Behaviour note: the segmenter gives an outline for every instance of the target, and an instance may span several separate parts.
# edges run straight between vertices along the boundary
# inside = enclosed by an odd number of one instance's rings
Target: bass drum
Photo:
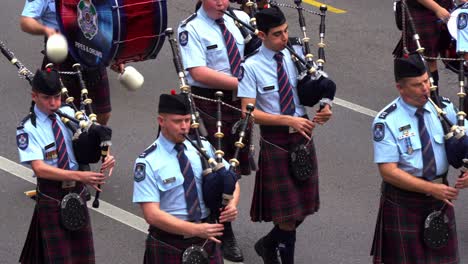
[[[71,55],[84,66],[88,67],[105,66],[156,58],[164,42],[164,31],[167,26],[167,5],[166,0],[56,0],[57,17],[61,32],[67,39]]]

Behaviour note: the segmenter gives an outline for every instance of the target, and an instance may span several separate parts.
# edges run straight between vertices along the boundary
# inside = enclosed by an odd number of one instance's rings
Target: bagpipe
[[[179,78],[181,93],[187,96],[190,104],[191,118],[191,126],[195,140],[186,135],[184,135],[189,142],[197,149],[201,156],[203,171],[203,180],[202,189],[204,200],[206,205],[214,215],[218,216],[220,208],[223,208],[232,199],[238,177],[235,170],[239,163],[237,158],[241,149],[245,146],[244,141],[246,133],[254,107],[253,105],[249,105],[241,126],[239,130],[239,139],[235,144],[236,150],[233,158],[229,160],[230,168],[226,169],[223,163],[223,157],[224,153],[221,149],[221,140],[224,135],[221,131],[222,119],[221,105],[225,104],[222,100],[222,92],[216,92],[217,114],[217,129],[215,136],[217,139],[216,145],[215,158],[209,157],[202,142],[200,127],[200,122],[201,118],[197,112],[190,87],[187,82],[181,60],[180,53],[178,48],[177,41],[173,35],[173,30],[169,28],[165,30],[166,36],[170,44],[173,56],[174,65]]]
[[[290,53],[293,61],[297,69],[299,78],[298,79],[297,89],[300,103],[305,106],[313,106],[320,101],[324,103],[331,102],[334,98],[336,90],[336,86],[334,82],[328,78],[327,74],[322,70],[318,69],[317,64],[312,59],[312,55],[308,56],[310,61],[305,60],[298,54],[294,48],[287,44],[286,48]],[[236,17],[225,11],[224,13],[255,34],[258,35],[258,29],[256,29]],[[324,55],[324,51],[318,53]],[[325,29],[325,25],[321,28]],[[321,108],[323,105],[321,102]],[[321,67],[323,68],[323,63]],[[310,48],[308,48],[309,52]]]
[[[413,35],[413,39],[416,45],[416,52],[425,64],[428,75],[429,73],[430,89],[430,96],[427,101],[433,105],[436,110],[444,132],[445,147],[447,159],[450,165],[456,168],[461,168],[460,178],[468,169],[468,138],[464,127],[466,114],[463,110],[466,95],[465,88],[465,77],[466,79],[464,53],[458,54],[459,58],[454,60],[447,58],[429,58],[432,59],[442,59],[444,62],[450,60],[451,67],[447,67],[458,74],[459,86],[459,91],[458,93],[460,110],[457,114],[457,120],[456,125],[451,121],[443,110],[443,106],[437,91],[438,87],[434,85],[434,81],[430,73],[426,59],[430,59],[424,56],[424,49],[420,43],[420,38],[417,33],[411,13],[405,0],[400,0],[395,3],[395,11],[397,26],[402,30],[403,38],[403,55],[411,53],[407,48],[405,41],[406,30],[408,25]],[[434,249],[439,249],[445,247],[449,240],[449,233],[448,218],[445,212],[447,206],[445,203],[439,210],[435,210],[428,215],[425,220],[423,226],[423,240],[427,247]],[[452,62],[458,62],[458,67],[455,69]]]
[[[71,107],[75,112],[74,116],[69,116],[58,109],[55,113],[60,116],[63,123],[72,131],[73,135],[72,141],[74,153],[81,170],[89,170],[89,164],[96,163],[105,159],[108,154],[108,150],[111,144],[112,130],[108,127],[97,123],[96,116],[93,112],[91,107],[92,99],[88,98],[88,92],[82,77],[81,68],[79,64],[74,65],[75,72],[59,72],[59,74],[72,74],[78,77],[81,87],[81,92],[80,109],[75,105],[74,98],[69,96],[67,88],[63,86],[61,79],[60,81],[62,85],[61,92],[63,97],[65,97],[65,103]],[[31,85],[34,74],[29,70],[17,59],[12,51],[8,49],[4,43],[0,40],[0,50],[7,59],[18,68],[18,73],[21,77],[26,79]],[[93,202],[93,207],[99,208],[99,192],[96,192],[95,200]],[[46,69],[53,69],[53,64],[47,64]],[[33,103],[30,110],[30,115],[34,115]]]

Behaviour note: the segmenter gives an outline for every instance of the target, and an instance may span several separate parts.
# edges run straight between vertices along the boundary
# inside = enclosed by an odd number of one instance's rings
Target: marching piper
[[[178,39],[184,67],[188,72],[187,78],[193,94],[216,100],[215,94],[218,90],[222,90],[224,94],[223,101],[240,109],[240,100],[236,99],[240,66],[244,51],[244,38],[232,19],[222,13],[229,7],[229,0],[202,0],[198,11],[182,22],[178,30]],[[236,136],[230,131],[235,123],[241,119],[241,113],[223,105],[222,110],[223,123],[222,128],[223,137],[222,144],[226,160],[234,157]],[[216,103],[195,98],[194,100],[208,133],[207,137],[210,142],[215,143],[217,139],[214,135],[217,131],[215,114],[217,110]],[[232,223],[226,223],[224,235],[221,239],[223,242],[222,246],[224,257],[228,260],[238,262],[243,261],[243,255],[232,230]],[[248,160],[248,148],[244,148],[241,152],[239,159],[240,163],[239,173],[243,175],[249,175],[251,171]],[[245,13],[236,9],[235,14],[248,24],[249,16]]]
[[[91,225],[84,195],[85,184],[89,184],[98,190],[98,184],[104,184],[107,177],[111,175],[116,161],[112,155],[107,156],[101,167],[101,172],[108,169],[110,173],[87,171],[77,171],[78,167],[72,145],[72,133],[64,124],[55,112],[59,109],[70,116],[74,114],[70,107],[61,107],[61,86],[58,72],[51,70],[38,70],[32,81],[32,99],[34,103],[33,111],[23,120],[17,128],[17,145],[21,162],[30,165],[37,179],[37,192],[35,209],[27,237],[20,259],[20,263],[55,263],[59,262],[74,263],[95,263],[93,239]]]
[[[211,212],[207,208],[207,198],[203,194],[202,189],[203,179],[201,158],[194,146],[184,137],[190,130],[190,105],[186,96],[181,94],[175,95],[162,94],[159,99],[158,120],[160,128],[160,133],[156,141],[141,154],[136,160],[134,168],[134,185],[133,202],[138,203],[142,209],[145,220],[150,224],[149,232],[146,242],[146,249],[143,263],[159,263],[163,264],[174,263],[196,263],[194,262],[184,262],[183,258],[191,258],[198,253],[205,258],[206,263],[216,264],[223,263],[219,238],[223,234],[224,228],[223,223],[234,220],[237,216],[237,204],[239,200],[239,184],[236,182],[233,198],[220,213],[218,224],[213,217],[218,212]],[[214,157],[213,147],[205,140],[201,140],[209,157]]]
[[[272,7],[258,12],[255,17],[257,21],[258,35],[262,40],[262,45],[257,52],[245,59],[243,67],[243,74],[239,79],[239,86],[238,95],[242,100],[243,110],[249,104],[257,105],[254,111],[255,122],[260,124],[261,137],[259,163],[259,169],[256,174],[255,189],[250,213],[252,221],[258,222],[262,221],[273,222],[274,226],[271,232],[256,242],[255,247],[257,254],[263,258],[264,263],[280,263],[278,257],[278,247],[281,258],[281,263],[286,264],[294,263],[294,255],[296,236],[296,229],[307,215],[315,213],[319,208],[318,176],[315,150],[312,133],[317,124],[323,124],[331,118],[331,99],[323,100],[323,109],[315,115],[313,120],[308,119],[305,107],[300,103],[297,91],[298,75],[289,51],[285,48],[288,41],[288,26],[284,15],[278,7]],[[296,175],[290,162],[289,152],[300,146],[307,154],[303,158],[304,165],[301,169],[300,176]],[[318,86],[331,87],[334,95],[334,83],[327,78],[316,80]]]
[[[447,173],[449,165],[444,140],[444,132],[435,107],[428,100],[430,93],[429,76],[419,54],[413,54],[408,57],[394,59],[394,71],[396,86],[400,96],[378,113],[373,123],[374,162],[378,164],[379,171],[383,180],[382,185],[380,205],[371,252],[373,263],[459,263],[458,245],[454,211],[452,201],[458,198],[459,188],[466,188],[468,184],[468,172],[463,173],[456,183],[455,188],[448,186]],[[442,225],[447,225],[447,235],[444,247],[434,249],[428,246],[425,233],[427,217],[433,210],[440,210],[445,207]],[[443,97],[442,102],[446,116],[452,123],[456,123],[456,110],[452,103],[447,99]]]

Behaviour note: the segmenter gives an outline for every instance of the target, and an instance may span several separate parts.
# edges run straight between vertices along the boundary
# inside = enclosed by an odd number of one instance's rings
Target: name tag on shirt
[[[216,44],[208,46],[207,45],[207,50],[215,49],[219,46]]]
[[[164,184],[168,184],[174,182],[175,182],[176,178],[174,177],[170,177],[172,178],[164,179],[163,182]]]
[[[264,92],[265,91],[269,91],[274,89],[276,87],[274,86],[266,86],[268,87],[263,87]]]
[[[54,141],[53,143],[51,143],[46,146],[45,145],[45,150],[47,150],[55,146],[55,145]]]

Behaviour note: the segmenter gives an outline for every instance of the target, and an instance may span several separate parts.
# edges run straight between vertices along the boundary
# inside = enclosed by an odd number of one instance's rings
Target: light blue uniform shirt
[[[373,123],[374,163],[397,163],[399,168],[416,177],[422,177],[423,162],[422,158],[421,143],[419,135],[418,122],[416,115],[415,115],[417,108],[408,104],[400,97],[399,97],[378,113]],[[444,132],[440,121],[437,116],[437,112],[432,104],[428,102],[424,107],[425,111],[424,118],[425,124],[430,137],[435,157],[437,170],[437,176],[447,172],[449,166],[444,145]],[[447,106],[443,109],[446,113],[447,117],[454,123],[456,123],[456,111],[452,103],[447,102]],[[464,127],[468,127],[466,123]],[[393,111],[389,110],[395,108]]]
[[[202,66],[206,66],[212,69],[226,74],[232,77],[229,61],[226,44],[219,26],[213,19],[209,17],[202,7],[197,12],[197,16],[191,20],[184,26],[179,26],[178,31],[178,36],[179,46],[183,63],[184,69],[188,70],[190,68]],[[227,28],[235,38],[241,58],[243,57],[244,51],[244,38],[235,24],[232,18],[225,15],[223,17]],[[209,88],[217,88],[215,87],[209,87],[205,84],[194,81],[190,74],[191,73],[187,73],[187,80],[190,85]],[[235,11],[236,15],[244,22],[249,23],[249,18],[247,14],[241,11]]]
[[[152,145],[156,144],[156,148],[145,155],[141,155],[136,159],[134,169],[135,172],[134,179],[133,203],[148,202],[153,202],[160,203],[160,209],[182,220],[188,220],[188,215],[183,184],[184,180],[184,176],[182,175],[177,157],[177,152],[174,148],[175,144],[164,137],[163,133],[160,133],[159,137]],[[203,219],[209,215],[209,209],[207,209],[203,198],[202,185],[202,169],[201,160],[196,149],[185,139],[184,144],[186,148],[184,152],[190,162],[195,177],[198,196]],[[214,155],[211,145],[207,141],[203,141],[204,146],[207,151],[209,156],[213,157]],[[137,171],[144,169],[144,175]],[[227,166],[227,162],[223,162]]]
[[[281,113],[279,97],[279,90],[277,74],[277,63],[274,58],[275,52],[267,48],[262,44],[257,53],[247,58],[243,65],[244,71],[243,78],[239,81],[238,92],[238,97],[251,98],[256,98],[256,106],[258,109],[267,113],[280,115]],[[293,94],[295,106],[295,112],[294,116],[302,116],[306,114],[305,107],[300,104],[296,87],[298,80],[297,72],[288,49],[281,50],[283,54],[283,66],[288,76],[290,84],[293,86]]]
[[[38,160],[42,160],[49,165],[57,167],[57,150],[55,142],[55,139],[52,128],[52,122],[48,117],[48,115],[42,112],[35,106],[34,110],[36,115],[36,127],[33,126],[30,119],[25,122],[22,128],[20,126],[17,130],[17,142],[20,161],[25,164],[30,164],[31,161]],[[57,115],[57,122],[61,129],[65,142],[69,159],[70,170],[78,170],[78,165],[73,151],[72,142],[72,132],[62,122]],[[69,107],[63,107],[59,109],[64,113],[73,116],[75,112]]]
[[[24,8],[21,15],[26,17],[30,17],[35,19],[45,26],[59,30],[59,27],[57,22],[55,4],[55,0],[26,0]]]

